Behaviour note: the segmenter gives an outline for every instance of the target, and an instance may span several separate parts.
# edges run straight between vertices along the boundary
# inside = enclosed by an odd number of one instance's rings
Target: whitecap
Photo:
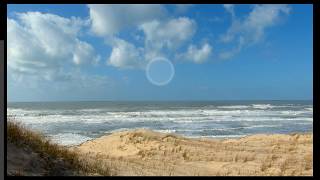
[[[275,107],[270,104],[252,104],[252,107],[258,109],[267,109],[272,108]]]
[[[153,131],[164,133],[174,133],[177,131],[173,129],[166,129],[164,130],[155,130]]]
[[[243,105],[231,105],[227,106],[219,106],[216,108],[230,109],[246,109],[250,107],[251,106]]]
[[[52,142],[56,143],[61,145],[68,146],[78,145],[86,141],[93,139],[94,138],[92,138],[78,134],[74,133],[58,133],[60,134],[50,135],[49,137]]]
[[[310,111],[314,112],[313,111],[313,107],[309,108],[305,108],[305,110]]]

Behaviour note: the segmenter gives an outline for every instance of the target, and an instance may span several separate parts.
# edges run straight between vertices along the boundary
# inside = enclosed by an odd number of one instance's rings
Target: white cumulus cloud
[[[99,4],[92,4],[87,6],[89,7],[90,18],[92,25],[92,31],[100,36],[111,36],[117,34],[121,30],[125,28],[131,27],[135,27],[145,22],[164,16],[166,12],[165,8],[161,5],[151,4],[153,5],[137,4],[123,4],[111,5],[107,4],[103,5]]]
[[[188,17],[178,17],[176,18],[168,17],[166,8],[162,5],[127,5],[88,5],[89,9],[91,25],[91,30],[97,35],[105,38],[107,44],[111,46],[112,50],[110,55],[107,59],[107,64],[118,68],[122,68],[126,69],[131,68],[143,68],[147,62],[156,57],[163,56],[168,56],[190,40],[196,32],[196,22]],[[119,37],[119,33],[129,28],[132,30],[136,29],[143,33],[139,39],[144,42],[143,47],[137,48],[135,44]],[[190,6],[181,5],[181,7],[185,8]]]
[[[114,39],[112,51],[108,61],[108,64],[115,67],[122,68],[128,68],[126,69],[135,68],[140,68],[144,67],[145,63],[144,59],[141,53],[142,50],[137,48],[132,44],[124,40],[120,39]]]
[[[145,40],[145,47],[147,52],[149,52],[149,57],[147,53],[147,58],[153,58],[151,54],[156,55],[162,51],[166,50],[173,51],[175,50],[192,38],[196,31],[196,22],[186,17],[178,17],[180,18],[171,19],[165,22],[156,20],[142,24],[140,28],[144,33],[146,37]]]
[[[86,61],[91,60],[93,64],[97,64],[100,60],[100,56],[95,56],[95,51],[93,47],[89,44],[83,41],[77,40],[76,41],[75,51],[73,54],[73,62],[78,65],[86,63]]]
[[[188,48],[187,52],[183,54],[178,55],[177,59],[178,58],[180,60],[185,60],[193,62],[199,64],[206,62],[212,53],[212,48],[210,44],[206,43],[201,46],[203,47],[199,47],[199,48],[194,45],[190,45]]]
[[[111,46],[112,49],[110,54],[107,59],[107,64],[119,68],[125,69],[140,68],[144,68],[146,63],[156,57],[164,57],[169,58],[173,56],[178,52],[182,46],[188,46],[197,30],[197,24],[195,20],[187,17],[173,17],[168,16],[168,12],[164,5],[132,5],[128,4],[122,5],[88,5],[91,25],[91,31],[97,35],[103,37],[107,45]],[[191,46],[189,51],[197,52],[192,61],[192,62],[199,63],[205,62],[206,57],[211,53],[211,47],[210,45],[199,48]],[[136,41],[140,41],[143,45],[138,47],[137,43],[121,37],[121,32],[128,30],[129,29],[134,31],[138,30],[139,38],[133,34]],[[177,5],[176,9],[188,9],[192,5]]]
[[[64,67],[69,66],[74,66],[87,63],[96,63],[100,57],[95,52],[94,48],[88,43],[79,39],[78,35],[84,22],[76,18],[66,18],[51,14],[47,14],[38,12],[29,12],[17,14],[18,20],[7,18],[7,39],[8,69],[13,73],[23,75],[27,74],[32,75],[36,75],[40,78],[51,80],[62,75],[64,71],[69,71]]]
[[[144,47],[137,48],[134,44],[119,38],[109,38],[109,41],[112,47],[112,51],[107,63],[112,66],[125,69],[140,68],[144,68],[147,62],[157,57],[167,56],[178,48],[192,38],[196,30],[196,23],[192,20],[188,18],[184,17],[179,18],[164,20],[153,20],[142,24],[138,27],[143,31],[145,37],[144,40]]]

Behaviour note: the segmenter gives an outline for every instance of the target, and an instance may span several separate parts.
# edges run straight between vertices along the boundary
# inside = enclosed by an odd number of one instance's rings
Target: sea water
[[[22,122],[25,126],[42,132],[54,141],[63,145],[76,145],[95,138],[118,131],[143,128],[169,133],[175,133],[190,137],[236,138],[248,135],[264,133],[266,134],[275,133],[281,133],[286,134],[300,132],[312,132],[313,126],[313,101],[204,101],[156,102],[115,102],[109,101],[87,102],[16,102],[7,104],[7,113],[8,121],[12,120]]]

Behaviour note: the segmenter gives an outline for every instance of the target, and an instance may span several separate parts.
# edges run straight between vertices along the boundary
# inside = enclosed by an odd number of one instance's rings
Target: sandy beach
[[[138,129],[136,130],[118,132],[85,142],[78,146],[70,147],[70,149],[82,153],[84,158],[94,161],[102,161],[111,171],[115,175],[125,176],[136,175],[179,175],[222,176],[270,176],[309,176],[313,175],[313,133],[287,135],[283,134],[277,134],[267,135],[263,134],[248,136],[242,138],[232,139],[202,139],[186,138],[179,135],[162,133],[152,131],[144,129]]]

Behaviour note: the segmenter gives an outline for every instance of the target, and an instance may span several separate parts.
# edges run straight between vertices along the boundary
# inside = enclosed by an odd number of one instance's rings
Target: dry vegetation
[[[85,142],[81,145],[67,148],[53,143],[46,139],[42,134],[31,131],[16,123],[8,122],[7,127],[8,149],[7,154],[12,156],[16,164],[25,164],[19,156],[23,150],[26,157],[34,160],[33,165],[36,170],[45,169],[40,175],[144,175],[162,175],[215,176],[235,176],[239,175],[252,176],[309,176],[313,175],[313,137],[312,133],[283,135],[279,134],[267,135],[255,135],[237,139],[220,140],[210,139],[194,139],[186,138],[173,134],[167,134],[155,132],[147,130],[139,130],[119,132],[90,141]],[[29,175],[26,169],[18,167],[11,171],[8,167],[8,175]],[[16,161],[18,157],[21,161]],[[25,165],[30,167],[30,163]]]
[[[98,158],[103,161],[111,167],[110,171],[115,172],[119,175],[206,175],[231,176],[239,175],[254,176],[309,176],[313,174],[313,148],[312,150],[313,137],[311,133],[305,134],[297,134],[283,135],[279,134],[267,135],[255,135],[237,139],[220,140],[208,139],[189,139],[176,135],[159,133],[147,130],[136,130],[116,133],[86,142],[75,148],[88,157]]]
[[[7,172],[8,175],[102,175],[107,176],[111,175],[108,168],[97,161],[91,161],[72,151],[64,147],[51,142],[40,133],[28,130],[19,123],[11,121],[7,121],[7,163],[8,167]],[[29,167],[35,167],[32,169]]]

